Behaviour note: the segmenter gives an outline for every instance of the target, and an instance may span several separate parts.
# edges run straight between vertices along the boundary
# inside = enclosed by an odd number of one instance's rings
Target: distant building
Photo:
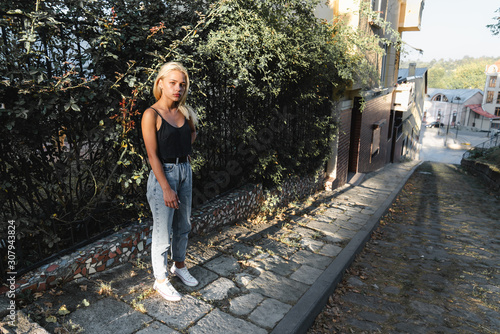
[[[493,117],[488,117],[490,121],[490,129],[500,129],[500,82],[499,78],[500,72],[500,59],[495,64],[487,66],[485,72],[486,76],[486,80],[483,99],[482,102],[482,109]]]
[[[452,90],[448,89],[429,88],[426,100],[426,104],[424,114],[424,121],[428,123],[435,121],[439,121],[446,127],[457,127],[480,131],[484,130],[488,132],[490,123],[488,116],[481,108],[481,103],[483,99],[483,92],[479,89],[456,89]]]

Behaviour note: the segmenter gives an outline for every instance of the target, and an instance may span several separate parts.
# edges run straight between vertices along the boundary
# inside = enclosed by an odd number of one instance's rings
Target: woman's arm
[[[156,130],[157,114],[151,109],[147,109],[143,114],[141,124],[143,137],[148,156],[148,159],[154,174],[162,189],[163,193],[163,197],[166,206],[177,209],[179,205],[179,200],[177,195],[170,186],[167,180],[163,169],[163,165],[158,155],[158,146],[156,134]]]

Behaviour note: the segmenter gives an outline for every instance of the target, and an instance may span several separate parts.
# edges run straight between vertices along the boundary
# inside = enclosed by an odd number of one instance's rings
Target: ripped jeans
[[[154,276],[158,280],[165,279],[168,275],[168,265],[167,267],[168,250],[171,249],[171,259],[175,262],[183,262],[185,259],[188,240],[188,235],[191,230],[191,224],[190,220],[192,197],[192,170],[189,162],[183,163],[167,163],[163,165],[165,175],[170,186],[177,194],[180,200],[179,209],[174,209],[166,206],[163,197],[163,192],[152,170],[148,178],[147,189],[147,199],[151,209],[153,217],[153,229],[152,234],[151,257]]]

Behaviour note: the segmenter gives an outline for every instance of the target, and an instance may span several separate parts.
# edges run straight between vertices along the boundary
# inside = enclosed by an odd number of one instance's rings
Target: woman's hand
[[[168,189],[163,190],[163,198],[166,206],[171,208],[178,209],[179,207],[179,199],[177,193],[170,188]]]

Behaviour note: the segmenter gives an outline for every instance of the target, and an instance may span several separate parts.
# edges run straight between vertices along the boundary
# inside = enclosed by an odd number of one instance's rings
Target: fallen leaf
[[[90,304],[85,298],[82,302],[82,304],[86,307],[88,307]]]
[[[59,290],[60,291],[56,291],[55,289],[53,289],[49,291],[50,294],[56,296],[62,295],[63,293],[63,291]]]
[[[51,323],[56,323],[57,321],[56,317],[54,316],[49,316],[45,319],[47,323],[48,322]]]
[[[68,309],[67,311],[66,305],[62,305],[59,310],[58,313],[60,315],[66,315],[70,313],[71,313]]]

